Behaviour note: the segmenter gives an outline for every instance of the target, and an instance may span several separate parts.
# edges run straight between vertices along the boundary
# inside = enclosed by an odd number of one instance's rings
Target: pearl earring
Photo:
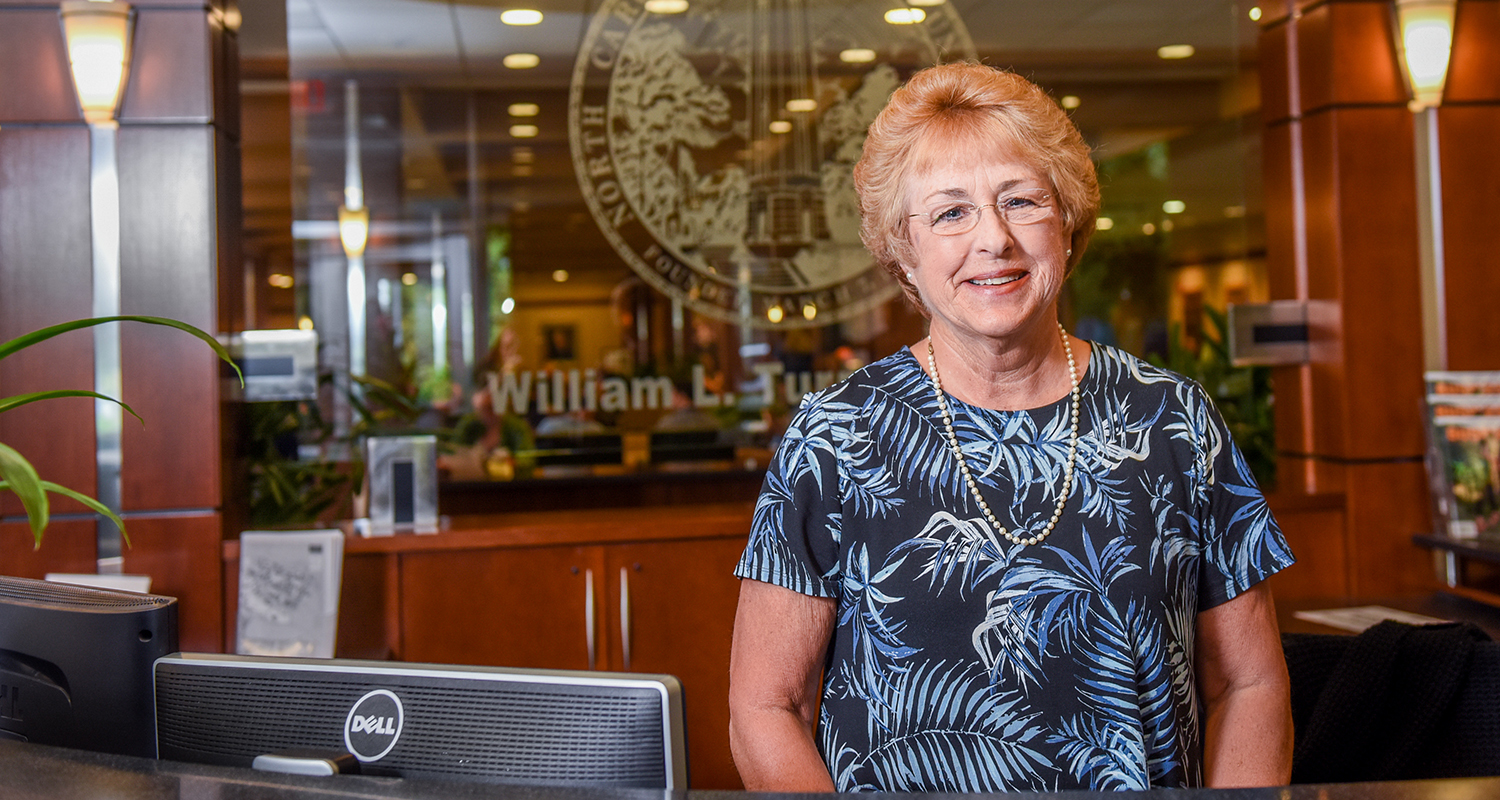
[[[1068,248],[1066,252],[1066,257],[1071,257],[1072,252],[1073,252],[1071,248]]]
[[[911,282],[915,279],[913,277],[913,273],[910,269],[905,271],[905,276],[908,281]]]

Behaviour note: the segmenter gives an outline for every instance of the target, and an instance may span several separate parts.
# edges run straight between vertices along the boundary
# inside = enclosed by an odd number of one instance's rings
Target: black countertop
[[[809,796],[729,792],[680,792],[557,788],[343,776],[324,778],[273,774],[238,768],[206,766],[100,754],[0,740],[0,796],[8,800],[54,799],[87,800],[306,800],[333,798],[387,798],[397,800],[469,800],[473,798],[504,798],[511,800],[762,800]],[[1051,796],[1074,798],[1156,797],[1249,800],[1484,800],[1500,797],[1500,777],[1453,780],[1318,785],[1236,790],[1162,790],[1126,793],[1065,792]]]

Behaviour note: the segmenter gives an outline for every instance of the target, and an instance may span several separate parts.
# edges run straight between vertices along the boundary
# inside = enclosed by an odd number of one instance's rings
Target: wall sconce
[[[72,73],[80,105],[86,121],[91,124],[112,122],[126,83],[130,57],[130,43],[133,14],[131,6],[124,2],[104,2],[97,0],[64,0],[59,8]]]
[[[360,257],[364,254],[368,240],[369,228],[369,208],[351,209],[342,205],[338,210],[338,229],[343,248],[347,257],[352,258]]]
[[[1412,111],[1440,105],[1448,71],[1452,45],[1456,0],[1396,0],[1395,4],[1401,65],[1413,96]]]

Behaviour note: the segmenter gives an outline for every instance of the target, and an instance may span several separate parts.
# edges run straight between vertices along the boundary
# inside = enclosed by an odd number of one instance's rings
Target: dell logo
[[[393,749],[400,737],[403,723],[403,709],[401,701],[392,691],[377,688],[368,692],[351,707],[344,725],[344,740],[347,750],[362,762],[376,761],[384,757]]]

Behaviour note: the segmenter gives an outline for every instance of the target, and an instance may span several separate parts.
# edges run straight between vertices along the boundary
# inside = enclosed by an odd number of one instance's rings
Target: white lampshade
[[[1412,106],[1414,110],[1440,105],[1449,67],[1453,36],[1456,0],[1396,0],[1395,4],[1402,66],[1413,97]]]
[[[74,83],[85,119],[92,124],[113,121],[126,82],[130,58],[131,6],[124,2],[102,2],[95,0],[64,0],[59,7]]]
[[[351,258],[362,256],[365,250],[368,239],[369,229],[369,212],[367,208],[351,209],[341,206],[338,213],[338,224],[340,237],[346,255]]]

